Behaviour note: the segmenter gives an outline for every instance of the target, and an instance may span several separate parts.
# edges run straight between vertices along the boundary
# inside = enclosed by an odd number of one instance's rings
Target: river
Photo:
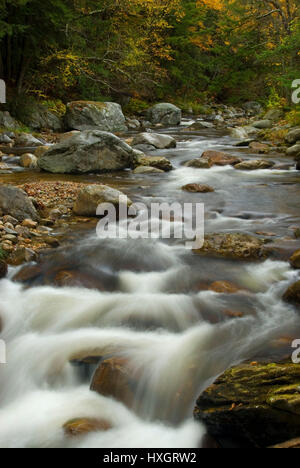
[[[233,145],[237,142],[220,130],[211,129],[190,133],[183,129],[168,129],[179,141],[176,149],[155,152],[169,157],[175,169],[169,173],[143,176],[127,172],[110,176],[55,176],[58,180],[97,181],[115,185],[135,200],[150,206],[151,202],[201,202],[205,204],[205,232],[272,232],[270,240],[277,253],[271,259],[253,262],[209,258],[193,254],[180,240],[118,239],[103,240],[97,237],[96,231],[78,230],[70,241],[41,260],[45,271],[69,265],[84,273],[88,271],[104,285],[103,290],[80,286],[72,288],[55,287],[41,277],[27,288],[11,280],[16,269],[10,268],[9,278],[0,282],[0,313],[3,324],[2,339],[7,343],[7,364],[0,366],[0,447],[173,447],[192,448],[200,446],[206,428],[193,421],[193,409],[197,396],[227,368],[244,360],[275,359],[291,354],[291,340],[300,337],[300,320],[295,308],[280,300],[287,287],[299,278],[299,273],[291,269],[287,259],[300,245],[292,236],[292,227],[300,225],[299,200],[299,173],[293,168],[286,170],[237,171],[232,166],[196,169],[183,166],[183,162],[200,156],[205,149],[224,150],[243,157],[258,157]],[[133,376],[138,382],[132,407],[128,408],[114,399],[89,391],[89,385],[95,366],[84,366],[72,361],[79,355],[118,356],[130,361]],[[83,417],[106,419],[112,425],[110,430],[74,437],[67,436],[62,427],[69,420]],[[28,170],[0,176],[2,183],[38,181],[41,176]],[[242,289],[234,294],[218,294],[203,286],[216,281],[230,281]],[[181,191],[181,187],[189,182],[214,186],[215,193],[193,194]],[[272,160],[286,163],[286,158],[272,154]],[[43,180],[53,180],[54,176],[42,174]]]

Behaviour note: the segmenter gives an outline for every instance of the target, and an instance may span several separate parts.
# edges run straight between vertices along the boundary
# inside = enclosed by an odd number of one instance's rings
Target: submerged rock
[[[71,130],[79,130],[96,129],[109,132],[120,132],[127,131],[126,121],[120,105],[116,103],[110,102],[82,101],[76,101],[67,104],[66,116],[65,117],[67,127]]]
[[[96,212],[99,205],[103,203],[109,203],[113,205],[119,209],[120,197],[125,197],[125,194],[117,190],[105,185],[98,185],[89,185],[81,189],[75,202],[73,207],[73,211],[75,215],[82,216],[97,216]],[[132,204],[131,200],[128,197],[126,201],[128,207]]]
[[[175,148],[176,146],[176,140],[172,137],[168,135],[159,134],[155,133],[141,133],[134,137],[132,144],[132,146],[143,145],[150,145],[157,149],[164,149]]]
[[[210,434],[218,438],[235,439],[253,447],[266,447],[300,436],[300,366],[290,363],[256,364],[242,364],[227,371],[198,398],[194,413],[194,417],[205,424]]]
[[[93,377],[90,389],[102,395],[114,398],[119,401],[130,407],[132,406],[134,401],[133,378],[130,371],[130,367],[126,359],[118,358],[110,358],[101,362]]]
[[[214,189],[211,187],[207,185],[201,185],[194,183],[196,184],[188,184],[182,187],[182,190],[192,193],[205,193],[214,192]]]
[[[37,221],[39,218],[38,214],[32,202],[24,191],[18,188],[11,186],[0,185],[0,215],[10,215],[19,220],[19,221],[23,221],[28,218],[32,220]]]
[[[201,157],[205,160],[208,160],[211,165],[224,166],[229,165],[233,165],[233,166],[241,162],[241,159],[223,152],[209,150],[209,151],[204,152]]]
[[[232,283],[228,281],[216,281],[210,285],[209,290],[222,294],[234,294],[240,291],[240,288]]]
[[[235,169],[240,170],[254,170],[265,169],[269,169],[275,166],[275,164],[273,161],[263,160],[247,160],[249,161],[244,161],[236,165],[235,164]]]
[[[295,252],[294,253],[290,259],[291,266],[294,267],[292,268],[300,269],[300,249]]]
[[[134,158],[134,150],[119,138],[113,134],[96,130],[84,131],[69,138],[51,147],[49,151],[39,157],[38,162],[39,167],[46,171],[54,173],[77,173],[100,172],[121,170],[132,166]]]
[[[112,427],[111,423],[104,419],[88,418],[76,418],[65,423],[63,426],[64,431],[67,436],[79,436],[87,434],[93,432],[106,431],[111,429]]]
[[[257,259],[268,256],[264,248],[265,242],[260,238],[244,233],[217,233],[215,234],[208,234],[205,238],[204,244],[202,248],[194,251],[195,253],[237,259]]]
[[[297,282],[290,286],[283,296],[283,300],[292,304],[300,304],[300,281],[297,281]]]
[[[161,124],[165,126],[179,125],[181,122],[182,113],[180,109],[172,104],[168,103],[162,103],[155,105],[149,109],[145,112],[146,118],[153,124]]]

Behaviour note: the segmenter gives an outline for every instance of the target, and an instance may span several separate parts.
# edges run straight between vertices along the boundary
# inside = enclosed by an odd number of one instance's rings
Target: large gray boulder
[[[259,103],[255,101],[248,101],[250,102],[246,102],[243,106],[243,108],[249,115],[253,115],[252,116],[261,114],[263,109],[260,103]]]
[[[71,130],[79,130],[96,129],[111,132],[118,132],[127,131],[127,129],[124,116],[120,105],[116,103],[108,102],[84,101],[76,101],[67,104],[67,107],[65,119],[67,128]]]
[[[74,204],[73,209],[74,214],[81,216],[89,216],[93,217],[97,215],[97,208],[100,204],[105,203],[109,203],[118,208],[120,203],[125,195],[120,191],[105,185],[98,185],[89,185],[81,189],[76,200]],[[128,208],[133,202],[127,197],[126,202]]]
[[[143,133],[139,134],[133,139],[132,146],[143,145],[150,145],[157,149],[164,149],[175,148],[176,146],[176,141],[172,136],[160,134],[152,133]]]
[[[288,133],[286,137],[286,142],[292,145],[296,143],[298,141],[300,141],[300,127],[296,127],[298,128],[292,128]]]
[[[15,218],[20,221],[24,221],[26,219],[31,219],[37,221],[39,218],[38,214],[32,202],[24,191],[16,187],[10,186],[0,185],[0,216],[9,215]]]
[[[59,132],[63,130],[63,120],[54,113],[48,109],[48,108],[41,104],[42,105],[36,105],[27,110],[26,114],[23,117],[23,123],[27,125],[30,129],[38,131],[45,129],[49,130],[53,130],[55,132]]]
[[[8,111],[3,111],[5,112],[0,112],[0,127],[6,129],[13,130],[18,128],[19,126],[17,121],[13,118],[11,116]]]
[[[161,103],[156,105],[155,105],[146,111],[146,118],[153,124],[161,124],[167,126],[179,125],[181,122],[182,113],[180,109],[172,104],[168,103]]]
[[[264,120],[257,121],[252,124],[254,128],[261,129],[271,129],[273,124],[271,120],[268,120],[266,119]]]
[[[272,108],[267,111],[268,112],[264,115],[264,119],[273,121],[277,121],[283,117],[283,110],[279,108]]]
[[[133,166],[134,156],[134,150],[119,138],[110,133],[97,130],[88,130],[77,134],[53,146],[45,154],[41,155],[38,161],[39,167],[43,170],[54,173],[79,173],[100,172],[122,170]]]

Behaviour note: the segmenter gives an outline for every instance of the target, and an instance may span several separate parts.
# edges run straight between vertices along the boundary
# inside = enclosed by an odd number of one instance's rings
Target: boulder
[[[249,144],[249,148],[255,152],[255,153],[260,154],[268,154],[270,151],[270,147],[269,145],[258,142],[254,141],[256,142],[252,142]]]
[[[104,419],[88,418],[76,418],[65,423],[63,426],[64,433],[68,436],[74,437],[88,434],[92,432],[98,432],[107,431],[111,429],[112,427],[111,423]]]
[[[214,189],[211,187],[207,185],[200,185],[195,183],[193,184],[188,184],[182,187],[182,190],[185,191],[192,193],[205,193],[214,192]]]
[[[264,115],[264,119],[273,121],[277,121],[282,118],[284,114],[282,109],[278,108],[272,108]]]
[[[264,448],[299,436],[300,418],[300,395],[299,391],[300,377],[300,366],[290,363],[255,363],[251,364],[242,364],[227,371],[220,377],[198,398],[194,412],[195,419],[204,423],[212,436],[223,439],[231,439],[251,447]]]
[[[132,387],[134,383],[133,380],[128,362],[126,359],[118,358],[110,358],[101,362],[93,377],[90,389],[102,395],[114,398],[122,402],[126,405],[130,407],[133,405],[134,399],[134,391]]]
[[[135,168],[133,172],[135,174],[153,174],[164,173],[164,171],[155,167],[147,166],[139,166]]]
[[[228,281],[216,281],[210,285],[209,290],[213,291],[220,294],[234,294],[240,291],[240,288]]]
[[[295,252],[294,253],[290,259],[290,263],[293,268],[300,269],[300,249]]]
[[[211,151],[206,151],[202,154],[201,158],[202,158],[209,161],[211,165],[224,166],[229,165],[233,165],[233,166],[241,162],[241,159],[235,156],[222,152],[217,151],[213,151],[209,150]]]
[[[261,160],[247,160],[249,161],[244,161],[236,165],[235,164],[235,169],[240,170],[247,170],[252,171],[250,170],[268,169],[274,167],[275,163],[273,161]]]
[[[153,167],[161,170],[165,172],[171,171],[173,168],[171,163],[166,157],[160,156],[147,156],[141,153],[142,154],[136,154],[135,159],[135,167],[142,166],[148,166]]]
[[[8,214],[21,221],[29,218],[35,221],[39,219],[37,212],[32,202],[24,191],[18,188],[11,186],[0,185],[0,215],[4,215]]]
[[[17,121],[13,118],[11,116],[7,111],[2,112],[1,110],[0,115],[0,127],[3,128],[10,130],[14,130],[20,127]]]
[[[132,167],[134,158],[134,150],[120,139],[113,134],[96,130],[84,131],[69,138],[53,146],[46,153],[39,157],[38,162],[39,167],[46,171],[54,173],[77,173],[100,172],[122,170],[126,168]]]
[[[298,143],[294,145],[287,149],[286,153],[288,156],[297,157],[300,155],[300,144]]]
[[[298,141],[300,141],[300,127],[296,127],[298,128],[292,128],[288,133],[285,138],[287,143],[291,145],[293,145]]]
[[[64,125],[63,123],[63,119],[61,118],[42,104],[35,103],[31,106],[27,106],[24,114],[22,118],[23,123],[31,129],[36,131],[47,130],[51,130],[55,132],[59,132],[63,130]]]
[[[250,101],[248,102],[247,102],[242,106],[243,108],[248,114],[253,116],[261,114],[263,109],[260,103],[259,103],[255,101]]]
[[[38,159],[35,155],[28,153],[24,153],[20,158],[20,165],[25,168],[29,168],[33,169],[37,168],[37,163]]]
[[[228,128],[229,132],[233,138],[237,138],[243,140],[247,139],[248,137],[248,132],[242,127],[237,127],[233,128]]]
[[[195,250],[195,253],[213,256],[237,259],[259,259],[267,256],[267,253],[264,248],[265,241],[249,234],[241,233],[218,233],[214,234],[208,234],[205,238],[203,248]]]
[[[175,148],[176,146],[176,140],[172,137],[168,135],[159,134],[153,133],[141,133],[134,137],[133,141],[132,142],[132,146],[141,145],[150,145],[157,149],[164,149]]]
[[[212,167],[213,163],[209,160],[202,157],[203,158],[199,158],[186,162],[184,166],[189,167],[201,169],[208,169]]]
[[[25,133],[21,133],[23,134],[20,134],[16,137],[14,145],[16,147],[38,147],[43,145],[44,143],[30,134]]]
[[[11,254],[9,259],[9,263],[15,266],[18,266],[24,263],[32,262],[37,260],[38,257],[36,253],[31,249],[24,247],[17,247]]]
[[[97,206],[103,203],[110,203],[119,208],[119,197],[125,196],[122,192],[105,185],[87,185],[81,189],[75,202],[73,207],[73,211],[75,215],[82,216],[89,216],[93,217],[96,216]],[[131,200],[127,197],[127,204],[128,208],[132,203]]]
[[[82,101],[76,101],[67,104],[66,114],[65,119],[67,128],[71,130],[79,130],[96,129],[109,132],[122,132],[127,130],[125,119],[120,105],[116,103],[110,102]]]
[[[284,294],[283,296],[283,300],[289,303],[294,304],[300,304],[300,281],[297,281],[297,282],[290,286]]]
[[[175,125],[176,126],[181,123],[182,113],[180,109],[172,104],[168,103],[161,103],[156,105],[155,105],[146,111],[146,118],[153,124],[161,124],[165,126],[171,126]]]
[[[273,124],[271,120],[266,119],[264,120],[257,121],[252,124],[254,128],[261,129],[268,129],[272,128]]]

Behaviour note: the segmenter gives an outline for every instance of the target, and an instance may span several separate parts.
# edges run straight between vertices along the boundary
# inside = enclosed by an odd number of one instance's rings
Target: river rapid
[[[149,205],[153,202],[200,202],[205,204],[205,232],[272,232],[270,247],[274,247],[276,254],[271,259],[254,262],[236,261],[199,256],[188,250],[181,240],[121,239],[100,239],[94,231],[79,231],[64,245],[41,260],[45,272],[71,265],[81,272],[89,272],[104,285],[102,290],[84,287],[58,288],[39,278],[27,288],[11,280],[16,269],[10,268],[9,278],[0,281],[0,314],[3,325],[1,337],[7,343],[7,364],[0,366],[0,447],[143,447],[192,448],[201,446],[206,427],[193,421],[193,408],[198,395],[227,368],[244,360],[279,359],[292,354],[291,341],[300,337],[300,320],[295,308],[283,302],[281,298],[287,287],[299,278],[299,273],[291,268],[287,260],[290,254],[300,246],[293,236],[293,226],[300,226],[299,199],[299,173],[292,167],[288,170],[237,171],[232,166],[197,169],[182,166],[185,161],[198,157],[207,149],[225,150],[241,157],[259,157],[233,145],[237,142],[220,130],[206,130],[189,134],[183,128],[167,130],[179,141],[177,148],[153,153],[169,157],[175,169],[169,173],[150,175],[134,175],[129,172],[108,176],[54,176],[58,180],[89,181],[112,184],[125,192],[134,201]],[[120,402],[88,390],[95,366],[84,366],[73,362],[75,356],[96,355],[104,357],[117,356],[127,359],[138,382],[134,404],[129,409]],[[104,419],[110,422],[111,429],[74,438],[66,435],[62,426],[69,420],[85,417]],[[217,281],[230,281],[242,290],[234,294],[219,294],[202,286]],[[39,181],[40,174],[25,171],[1,176],[1,183]],[[215,193],[193,194],[182,191],[180,187],[190,183],[208,184],[215,188]],[[286,162],[286,158],[274,155],[270,158],[277,162]],[[43,180],[54,180],[52,175],[42,174]]]

